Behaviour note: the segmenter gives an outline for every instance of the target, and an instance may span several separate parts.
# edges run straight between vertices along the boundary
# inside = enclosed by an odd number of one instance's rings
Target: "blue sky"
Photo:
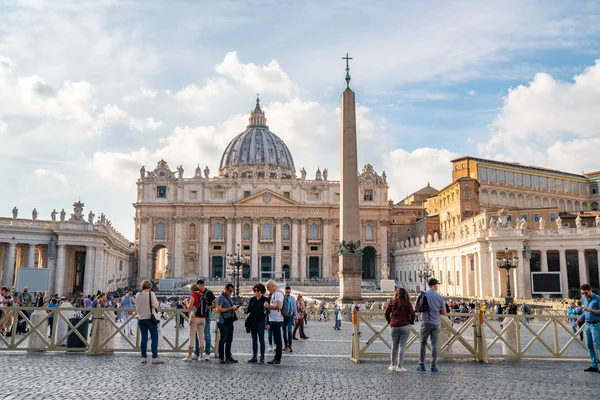
[[[600,64],[600,4],[596,1],[455,1],[383,1],[375,2],[353,1],[78,1],[0,0],[0,164],[4,194],[0,198],[0,215],[9,215],[14,205],[28,218],[34,206],[47,219],[53,208],[70,210],[73,202],[80,199],[97,214],[103,211],[119,230],[132,239],[136,179],[141,165],[153,168],[161,157],[174,169],[182,163],[188,177],[198,163],[216,173],[220,156],[230,139],[245,128],[255,93],[260,92],[270,128],[288,143],[298,169],[304,166],[311,176],[319,166],[328,168],[332,179],[338,176],[339,95],[344,88],[344,53],[352,55],[352,86],[358,96],[359,164],[371,163],[380,172],[385,169],[390,183],[390,197],[397,200],[429,183],[440,189],[450,181],[450,158],[468,154],[580,172],[600,169],[591,150],[600,146]]]

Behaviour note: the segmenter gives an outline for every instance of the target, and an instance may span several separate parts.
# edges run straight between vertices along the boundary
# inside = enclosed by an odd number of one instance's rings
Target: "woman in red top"
[[[407,291],[403,287],[396,290],[393,298],[388,304],[385,313],[385,317],[390,325],[392,342],[391,363],[388,369],[391,371],[406,372],[407,370],[402,367],[408,339],[411,331],[410,327],[414,322],[416,316]]]
[[[188,361],[197,360],[199,356],[194,356],[192,355],[194,348],[196,338],[200,346],[200,350],[199,354],[204,354],[204,342],[205,344],[204,330],[206,322],[206,316],[197,316],[195,315],[200,306],[200,298],[204,295],[200,291],[200,287],[196,284],[192,284],[190,287],[190,299],[188,307],[189,311],[189,324],[190,334],[188,346],[188,354],[182,361]]]

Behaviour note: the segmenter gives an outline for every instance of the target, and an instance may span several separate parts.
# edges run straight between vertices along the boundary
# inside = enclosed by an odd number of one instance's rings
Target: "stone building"
[[[598,268],[600,229],[598,182],[600,176],[598,172],[579,175],[533,166],[468,157],[462,157],[452,161],[452,182],[438,193],[428,197],[426,204],[427,216],[417,222],[415,226],[431,218],[439,218],[439,234],[417,236],[397,243],[393,251],[396,278],[400,285],[413,289],[423,284],[422,274],[427,271],[442,282],[442,292],[452,295],[465,295],[482,297],[506,295],[507,283],[506,271],[497,268],[498,260],[505,257],[506,251],[519,258],[518,267],[510,271],[512,293],[518,297],[532,297],[531,272],[560,272],[563,293],[557,296],[567,297],[577,295],[579,285],[588,281],[596,291],[600,288],[600,275]]]
[[[60,213],[53,210],[50,220],[39,220],[35,208],[30,219],[18,218],[18,211],[15,206],[12,218],[0,218],[0,259],[2,263],[2,284],[10,287],[15,285],[20,268],[51,268],[49,293],[68,294],[91,294],[99,290],[103,291],[126,287],[132,284],[135,272],[133,262],[133,249],[129,241],[112,227],[111,223],[102,213],[94,223],[95,216],[91,211],[86,217],[83,212],[84,203],[75,202],[74,211],[68,218],[64,208]]]
[[[266,124],[266,118],[258,98],[246,129],[234,138],[224,150],[217,176],[211,176],[209,168],[198,165],[193,174],[185,176],[183,166],[171,170],[166,161],[160,160],[153,170],[141,169],[137,187],[135,243],[139,268],[138,279],[172,277],[176,278],[225,277],[227,273],[227,255],[234,253],[239,246],[240,252],[250,256],[250,262],[242,267],[245,278],[287,277],[298,278],[325,278],[337,276],[338,264],[340,183],[329,179],[327,169],[318,169],[310,178],[304,167],[297,172],[290,149]],[[364,254],[363,267],[365,280],[379,278],[381,264],[388,262],[388,230],[390,210],[385,172],[379,174],[368,163],[359,173],[360,209]]]

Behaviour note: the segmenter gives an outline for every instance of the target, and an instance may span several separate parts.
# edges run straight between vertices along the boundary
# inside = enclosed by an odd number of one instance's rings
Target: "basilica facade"
[[[217,175],[212,175],[208,167],[202,169],[199,164],[193,174],[186,175],[182,165],[172,170],[166,161],[161,159],[152,171],[142,167],[137,185],[135,241],[139,279],[178,278],[223,278],[227,276],[227,254],[247,255],[249,261],[243,265],[241,273],[245,278],[328,278],[337,276],[338,268],[340,182],[329,179],[327,169],[319,170],[311,177],[303,167],[297,172],[290,149],[266,124],[266,117],[258,98],[246,129],[234,138],[224,150]],[[380,174],[368,164],[359,173],[360,211],[363,252],[363,279],[379,279],[381,266],[388,263],[388,231],[390,207],[385,171]]]

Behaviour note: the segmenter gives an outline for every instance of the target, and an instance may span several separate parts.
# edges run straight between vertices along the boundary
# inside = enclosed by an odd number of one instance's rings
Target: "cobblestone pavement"
[[[3,363],[0,399],[101,399],[187,399],[206,398],[253,399],[266,396],[279,399],[321,399],[325,396],[345,396],[364,399],[430,398],[457,399],[549,399],[570,398],[575,394],[595,399],[600,391],[600,374],[582,372],[590,363],[586,361],[493,361],[489,364],[482,364],[471,361],[440,360],[440,373],[415,372],[416,359],[408,359],[404,365],[409,369],[405,374],[387,371],[388,361],[384,359],[370,360],[355,364],[349,361],[351,325],[345,321],[341,331],[334,331],[329,322],[311,322],[306,329],[310,340],[294,342],[293,354],[284,353],[282,365],[278,366],[245,364],[249,358],[250,340],[241,323],[237,323],[233,351],[240,364],[219,365],[215,360],[186,363],[182,361],[183,354],[162,354],[165,365],[141,365],[139,356],[131,353],[120,353],[99,356],[59,353],[0,353]]]

